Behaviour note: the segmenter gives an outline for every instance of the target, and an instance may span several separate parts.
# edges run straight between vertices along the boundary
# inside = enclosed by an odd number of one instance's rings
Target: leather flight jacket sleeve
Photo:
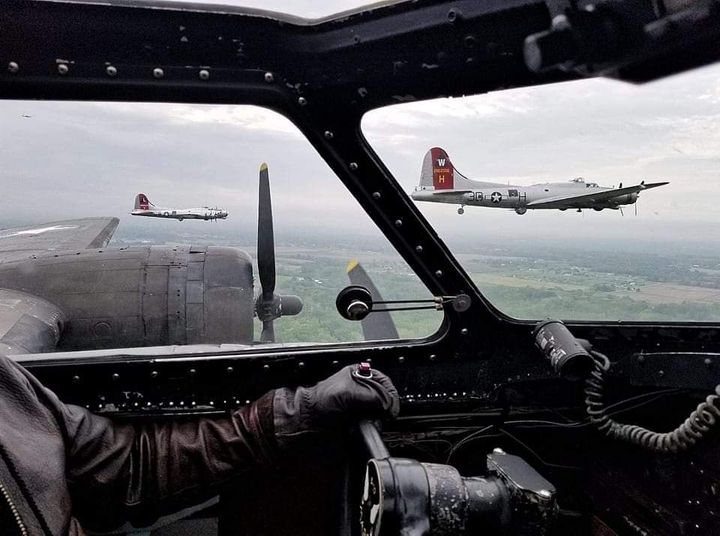
[[[58,536],[82,534],[77,518],[83,526],[93,530],[107,530],[128,520],[139,525],[151,523],[156,517],[202,501],[215,495],[219,486],[250,468],[273,464],[277,451],[273,427],[273,392],[268,393],[256,401],[224,417],[124,424],[93,414],[81,407],[64,404],[27,371],[6,357],[0,355],[0,481],[18,513],[21,527],[26,533]]]

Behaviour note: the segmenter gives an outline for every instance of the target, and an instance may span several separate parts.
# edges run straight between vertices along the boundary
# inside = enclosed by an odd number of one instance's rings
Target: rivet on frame
[[[19,65],[17,62],[11,61],[10,63],[9,61],[7,68],[10,73],[17,73],[19,70]]]
[[[327,131],[324,132],[324,137],[328,140],[330,140],[334,138],[334,135],[332,131],[327,130]]]
[[[264,74],[264,78],[265,82],[270,83],[272,83],[274,80],[274,76],[272,72],[267,72]]]
[[[117,74],[117,68],[111,65],[108,65],[106,68],[106,74],[111,77],[115,77]]]
[[[298,103],[300,106],[304,106],[307,105],[308,100],[304,97],[299,97],[298,99]]]
[[[210,77],[210,73],[208,70],[204,69],[203,69],[199,71],[198,75],[200,79],[204,81],[209,79]]]
[[[59,74],[64,75],[68,73],[69,72],[69,68],[67,64],[62,63],[58,65],[57,68]]]
[[[418,253],[418,254],[423,252],[423,247],[421,245],[417,245],[415,248],[416,253]]]
[[[164,73],[163,69],[159,68],[155,68],[154,70],[153,68],[153,77],[157,79],[160,79],[164,77]]]
[[[378,200],[382,198],[381,193],[376,191],[372,193],[372,197],[374,200]]]
[[[358,164],[355,162],[351,162],[349,165],[350,170],[354,171],[358,169]]]
[[[443,274],[442,270],[438,270],[435,272],[435,276],[439,278],[443,276]]]

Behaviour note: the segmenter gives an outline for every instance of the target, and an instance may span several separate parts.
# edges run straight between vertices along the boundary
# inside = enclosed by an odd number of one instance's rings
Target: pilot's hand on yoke
[[[363,374],[358,373],[358,366],[352,365],[344,368],[328,378],[311,387],[281,388],[275,391],[273,403],[275,437],[280,448],[288,447],[311,437],[329,434],[342,430],[352,423],[367,418],[397,417],[399,410],[399,398],[397,390],[389,378],[380,371],[367,369]]]

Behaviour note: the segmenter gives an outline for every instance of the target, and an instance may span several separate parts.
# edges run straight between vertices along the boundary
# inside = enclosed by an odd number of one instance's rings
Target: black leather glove
[[[279,447],[288,447],[292,443],[317,435],[335,431],[352,422],[364,418],[396,417],[399,412],[399,395],[389,377],[374,369],[371,377],[364,377],[353,374],[357,367],[348,366],[312,387],[282,388],[275,391],[273,402],[274,424],[275,436]]]

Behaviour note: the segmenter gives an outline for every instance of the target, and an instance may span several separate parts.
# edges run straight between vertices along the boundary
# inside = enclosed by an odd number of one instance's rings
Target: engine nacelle
[[[253,323],[254,307],[252,261],[246,253],[236,248],[207,246],[153,246],[76,251],[0,264],[0,288],[11,288],[46,300],[62,311],[65,321],[57,349],[70,350],[184,344],[217,343],[247,344],[253,342]]]

